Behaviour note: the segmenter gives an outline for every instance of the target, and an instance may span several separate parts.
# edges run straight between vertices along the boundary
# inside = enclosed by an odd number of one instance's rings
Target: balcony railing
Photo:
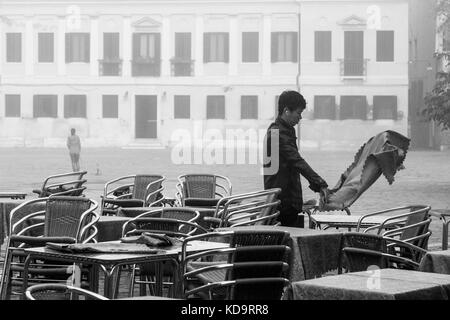
[[[161,60],[159,59],[142,58],[132,59],[132,76],[136,77],[137,76],[144,76],[159,77],[161,73]]]
[[[341,77],[346,78],[365,78],[367,74],[367,63],[368,59],[354,60],[343,59],[339,59],[340,63],[340,73]]]
[[[194,74],[194,60],[175,57],[170,60],[171,64],[171,75],[176,77],[181,76],[193,76]]]
[[[99,60],[99,75],[102,76],[121,76],[122,72],[122,60],[120,59],[102,59],[104,60]]]

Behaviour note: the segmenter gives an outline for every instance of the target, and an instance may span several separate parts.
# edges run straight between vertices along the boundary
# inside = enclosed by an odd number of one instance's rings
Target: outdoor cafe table
[[[448,300],[450,295],[450,275],[397,269],[380,269],[376,270],[349,273],[302,281],[294,282],[289,285],[283,297],[286,300],[405,300]]]
[[[100,267],[103,271],[105,276],[104,283],[104,296],[111,298],[114,296],[113,276],[120,266],[126,265],[141,264],[151,262],[165,261],[170,260],[174,262],[175,269],[174,276],[174,283],[177,284],[178,290],[174,290],[175,296],[179,295],[180,284],[178,278],[178,269],[181,250],[181,245],[166,248],[155,253],[67,253],[55,250],[45,247],[29,248],[25,248],[24,252],[27,256],[24,265],[24,270],[23,293],[27,287],[29,266],[31,262],[36,259],[46,259],[69,263],[80,263]],[[199,252],[205,250],[218,249],[228,247],[228,244],[223,243],[200,241],[192,241],[190,246],[187,249],[188,252]]]
[[[327,229],[332,227],[339,228],[356,228],[360,219],[362,216],[355,215],[333,214],[315,214],[310,216],[310,220],[313,226],[315,226],[321,230],[323,224],[325,226],[323,229]],[[365,228],[377,225],[380,225],[387,219],[392,217],[384,215],[379,215],[377,216],[371,216],[364,218],[361,224],[361,227]]]
[[[419,271],[446,274],[450,274],[450,250],[443,250],[441,251],[429,251],[425,254],[420,263],[419,267]]]
[[[338,266],[341,243],[343,233],[335,230],[317,230],[282,226],[260,225],[245,226],[226,228],[220,228],[216,231],[227,230],[279,230],[288,232],[290,236],[288,245],[291,249],[291,253],[289,259],[289,281],[297,281],[319,277],[331,271],[336,271]]]

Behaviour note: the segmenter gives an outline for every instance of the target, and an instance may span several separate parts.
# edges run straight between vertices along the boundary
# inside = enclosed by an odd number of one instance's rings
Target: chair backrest
[[[381,268],[385,268],[387,265],[387,261],[383,255],[386,251],[386,240],[381,236],[373,234],[354,232],[348,232],[343,235],[343,239],[341,247],[341,256],[339,260],[339,270],[342,266],[344,264],[347,271],[354,272],[368,270],[369,267],[374,266]]]
[[[226,176],[211,174],[186,174],[178,177],[177,191],[177,197],[185,199],[185,198],[208,199],[215,199],[225,197],[231,195],[232,191],[232,186],[230,181]]]
[[[61,174],[53,175],[50,176],[45,179],[42,186],[40,190],[35,190],[32,192],[38,193],[38,197],[47,197],[51,195],[77,196],[81,196],[86,188],[84,184],[88,181],[82,177],[88,172],[86,171],[82,171],[78,172],[73,172]]]
[[[217,273],[224,275],[217,278],[221,281],[206,281],[204,285],[191,289],[188,285],[184,293],[186,297],[196,294],[207,293],[210,299],[222,298],[229,299],[280,299],[285,285],[290,282],[285,278],[289,268],[287,261],[290,251],[289,247],[282,245],[254,245],[211,250],[187,255],[185,250],[189,242],[195,239],[214,239],[221,236],[228,239],[232,244],[231,240],[235,235],[235,231],[225,231],[186,238],[183,244],[183,251],[181,263],[184,281],[197,277],[201,279]],[[188,262],[207,257],[216,263],[202,263],[192,264],[193,268],[188,268]],[[228,260],[220,262],[228,254]],[[219,289],[225,287],[225,291]]]
[[[230,196],[220,199],[216,207],[216,211],[215,216],[221,219],[220,227],[232,227],[248,225],[272,225],[276,223],[276,218],[279,214],[278,208],[280,201],[276,199],[278,195],[282,190],[278,188],[256,191],[248,193]]]
[[[405,228],[402,232],[400,236],[400,240],[407,241],[407,240],[418,236],[427,232],[429,224],[419,224],[426,220],[429,216],[430,207],[423,208],[419,207],[412,207],[411,212],[416,211],[418,213],[413,214],[408,217],[404,226]],[[413,244],[417,245],[417,242]]]
[[[25,293],[28,300],[109,300],[109,299],[96,293],[77,287],[70,286],[63,284],[55,284],[39,284],[28,287]]]
[[[184,197],[195,198],[203,198],[208,199],[215,198],[216,186],[216,176],[207,174],[193,174],[185,176],[184,185],[183,192],[184,190]]]
[[[286,245],[288,242],[290,236],[288,232],[279,230],[236,230],[231,240],[231,246],[235,247],[242,246],[253,246],[260,245],[258,246],[269,245]]]
[[[139,174],[135,176],[132,198],[137,199],[145,200],[146,202],[150,203],[154,202],[157,198],[158,194],[156,191],[160,191],[163,182],[165,178],[160,175],[155,175]]]
[[[195,232],[206,232],[206,230],[194,222],[180,220],[176,219],[152,217],[136,217],[124,223],[122,230],[122,237],[133,235],[137,235],[146,232],[163,234],[174,237],[179,237],[184,238],[188,237]]]
[[[50,197],[47,202],[44,236],[67,236],[76,238],[78,234],[82,217],[91,207],[91,202],[89,199],[82,197],[64,197],[58,196],[56,197]]]
[[[20,205],[11,211],[10,216],[10,234],[23,235],[53,237],[69,237],[73,238],[78,242],[84,242],[93,240],[97,231],[95,227],[96,222],[99,220],[99,215],[94,211],[98,206],[96,201],[83,197],[55,196],[51,196],[46,198],[40,198],[31,200]],[[35,231],[40,229],[39,233]]]

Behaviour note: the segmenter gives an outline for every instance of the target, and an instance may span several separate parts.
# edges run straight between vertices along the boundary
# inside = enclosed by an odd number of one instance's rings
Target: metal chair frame
[[[133,206],[146,207],[158,206],[164,201],[164,197],[157,199],[157,195],[162,195],[162,191],[165,189],[162,184],[166,179],[163,175],[140,174],[135,174],[133,175],[127,175],[113,179],[105,183],[103,195],[101,201],[101,214],[104,214],[105,205],[108,204],[118,208],[120,205],[119,201],[115,202],[114,200],[126,200],[124,199],[132,200],[136,202]],[[136,179],[143,176],[154,177],[157,179],[148,184],[146,187],[142,197],[137,197],[136,192],[139,191],[135,188],[136,184]],[[155,185],[157,189],[152,191]],[[123,193],[119,195],[115,195],[115,193]]]
[[[189,177],[209,177],[213,178],[214,183],[213,188],[213,192],[214,196],[210,198],[211,199],[217,198],[221,198],[232,195],[232,185],[230,179],[222,175],[212,174],[186,174],[184,175],[180,175],[177,179],[178,181],[176,185],[177,192],[175,194],[175,198],[177,203],[181,206],[185,206],[185,199],[193,196],[189,196],[189,190],[186,190]],[[209,199],[206,196],[201,198]]]
[[[77,287],[67,285],[63,284],[53,284],[47,283],[45,284],[39,284],[31,286],[26,289],[25,295],[28,300],[47,300],[47,299],[39,299],[34,296],[40,292],[51,291],[61,291],[65,293],[70,293],[70,300],[80,300],[78,299],[71,299],[75,297],[83,296],[89,299],[96,300],[111,300],[101,295],[91,291]],[[49,301],[53,299],[48,299]]]
[[[81,171],[77,172],[73,172],[53,175],[47,177],[44,181],[40,190],[33,190],[33,192],[38,194],[38,197],[47,197],[51,195],[62,196],[60,195],[75,196],[81,196],[86,187],[82,185],[88,181],[82,177],[88,172],[86,171]],[[76,177],[76,179],[66,181],[65,178],[67,178]],[[73,186],[65,191],[63,186],[68,186]],[[59,187],[61,191],[57,191]]]
[[[82,197],[53,196],[35,199],[22,203],[11,211],[9,219],[9,231],[4,262],[3,273],[0,290],[0,299],[5,299],[8,287],[11,280],[10,272],[13,265],[20,268],[21,263],[12,262],[14,257],[24,257],[23,248],[27,246],[43,246],[47,242],[81,243],[96,242],[95,237],[98,231],[94,224],[99,220],[99,216],[95,211],[99,205],[96,201]],[[75,234],[73,236],[69,235],[65,236],[56,236],[49,234],[45,224],[49,223],[46,216],[47,209],[29,213],[21,217],[21,210],[30,205],[40,203],[47,204],[51,201],[57,200],[68,201],[77,201],[77,199],[88,202],[90,207],[80,214]],[[35,266],[43,266],[61,269],[61,265],[38,264]],[[29,236],[30,232],[37,231],[43,230],[39,236]],[[44,215],[44,222],[31,221],[33,219]],[[26,221],[31,224],[26,226]]]

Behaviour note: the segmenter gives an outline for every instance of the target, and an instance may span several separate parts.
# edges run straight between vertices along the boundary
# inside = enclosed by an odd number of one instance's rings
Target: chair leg
[[[115,278],[115,284],[114,288],[113,299],[117,298],[119,293],[120,285],[120,281],[122,269],[122,266],[119,266],[117,269],[117,270]]]
[[[136,265],[134,264],[131,269],[130,272],[129,292],[128,296],[131,297],[135,296],[134,295],[135,274],[136,270]]]
[[[13,255],[10,249],[7,249],[5,255],[4,265],[3,269],[3,273],[1,281],[0,292],[0,300],[6,300],[7,296],[7,292],[9,292],[11,288],[10,287],[11,269],[12,257]]]

